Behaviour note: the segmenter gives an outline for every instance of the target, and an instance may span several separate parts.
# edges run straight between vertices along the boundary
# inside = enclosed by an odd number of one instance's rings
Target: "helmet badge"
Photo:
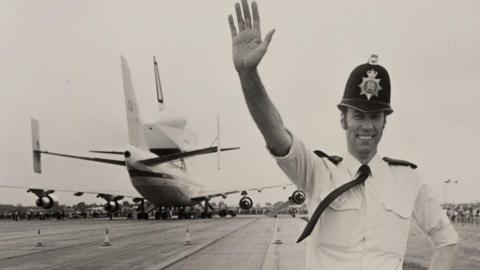
[[[367,72],[367,79],[366,77],[362,77],[362,83],[358,85],[360,87],[361,91],[360,95],[365,95],[369,101],[372,96],[374,96],[378,97],[378,92],[383,89],[382,88],[380,84],[380,79],[376,79],[378,72],[372,69],[368,71]]]

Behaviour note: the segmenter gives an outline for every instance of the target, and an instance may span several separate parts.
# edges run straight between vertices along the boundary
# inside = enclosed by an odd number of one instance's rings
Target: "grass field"
[[[455,227],[460,236],[459,251],[457,258],[452,269],[459,270],[465,270],[480,269],[480,225],[468,224],[454,224]],[[429,239],[414,223],[412,226],[408,242],[407,251],[405,257],[404,270],[424,270],[428,268],[428,265],[433,254],[433,250]]]

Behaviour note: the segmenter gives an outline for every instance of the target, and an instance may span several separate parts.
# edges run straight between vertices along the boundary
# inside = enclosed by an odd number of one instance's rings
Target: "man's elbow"
[[[286,156],[289,152],[291,147],[291,144],[272,144],[267,142],[267,146],[272,155],[273,155],[277,157],[282,157]]]
[[[285,129],[283,131],[279,131],[276,133],[277,134],[264,136],[269,150],[273,155],[280,157],[286,156],[289,152],[293,142],[293,139],[290,133]]]

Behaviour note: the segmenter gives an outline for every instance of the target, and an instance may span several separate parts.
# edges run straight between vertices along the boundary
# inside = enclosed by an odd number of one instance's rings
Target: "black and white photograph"
[[[480,148],[480,2],[473,0],[382,1],[378,0],[304,1],[245,0],[165,1],[96,0],[76,1],[47,0],[0,0],[0,20],[0,162],[0,269],[248,269],[269,270],[298,269],[379,270],[467,270],[480,268],[480,171],[476,169]]]

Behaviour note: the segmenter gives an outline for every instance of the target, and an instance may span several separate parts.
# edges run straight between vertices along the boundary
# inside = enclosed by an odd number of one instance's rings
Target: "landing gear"
[[[177,211],[178,219],[190,219],[192,216],[192,208],[187,206],[180,206]]]
[[[190,219],[192,216],[192,208],[187,206],[180,206],[182,207],[175,208],[174,213],[175,216],[175,212],[178,218],[179,219]]]
[[[204,207],[204,211],[200,214],[200,217],[203,219],[208,218],[212,218],[213,214],[212,210],[213,212],[214,208],[209,204],[208,200],[205,200],[203,207]],[[210,208],[212,211],[209,211]]]
[[[148,220],[149,218],[149,217],[148,213],[143,212],[139,212],[138,214],[137,212],[137,219],[141,220],[140,219]]]
[[[157,212],[155,213],[155,217],[158,221],[160,219],[164,220],[168,219],[171,215],[170,214],[170,208],[168,207],[159,207]]]
[[[213,211],[214,208],[207,202],[203,203],[199,202],[198,204],[204,209],[200,212],[192,206],[169,207],[165,206],[161,207],[158,207],[154,213],[155,220],[161,220],[159,219],[166,220],[172,218],[177,218],[180,220],[184,219],[199,218],[205,219],[206,218],[212,218],[214,214]],[[229,214],[231,215],[231,211],[229,209],[226,213],[225,216]]]
[[[156,212],[155,213],[155,219],[159,220],[160,219],[165,220],[171,218],[173,217],[171,216],[177,216],[178,219],[188,219],[192,218],[192,211],[189,207],[185,207],[181,206],[183,207],[164,207],[158,208]]]
[[[208,218],[212,218],[213,215],[212,212],[202,212],[200,216],[202,219]]]
[[[143,198],[136,198],[135,197],[134,202],[140,203],[139,204],[137,208],[138,213],[137,214],[137,219],[143,219],[148,220],[149,218],[148,212],[147,214],[145,211],[145,203]]]
[[[178,219],[183,219],[185,218],[185,214],[186,214],[185,208],[181,207],[178,209],[177,216],[178,214]]]
[[[227,210],[225,209],[221,209],[218,213],[219,216],[222,217],[226,217],[227,215]]]
[[[232,217],[236,217],[236,212],[233,210],[221,209],[218,213],[219,216],[222,217],[222,218],[228,216],[226,215],[230,215]]]
[[[168,216],[168,212],[164,211],[163,210],[160,214],[161,219],[164,220],[168,219],[169,215]]]
[[[190,219],[192,217],[192,213],[188,211],[185,211],[183,217],[185,219]]]

